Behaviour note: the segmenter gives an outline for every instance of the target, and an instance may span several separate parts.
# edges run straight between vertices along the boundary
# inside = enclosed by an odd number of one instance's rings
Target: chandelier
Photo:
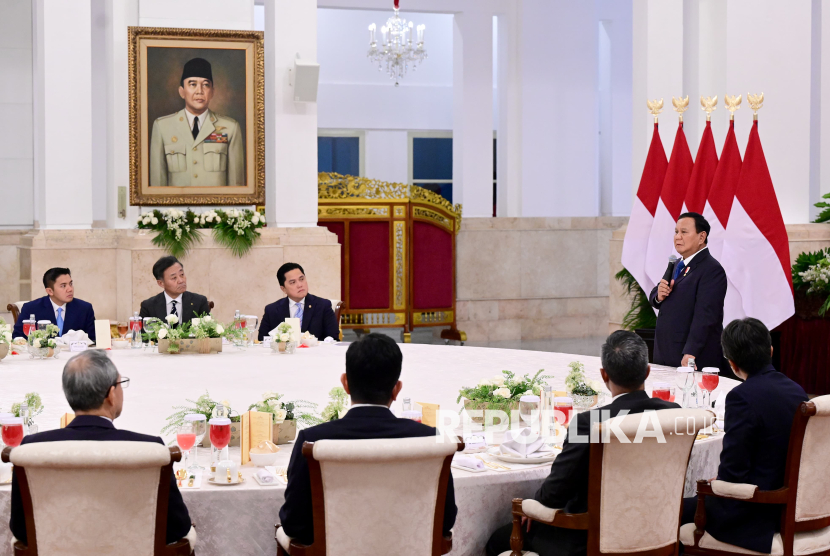
[[[413,23],[399,17],[399,0],[394,0],[394,16],[388,19],[385,26],[381,27],[382,44],[378,45],[376,38],[376,26],[373,22],[369,27],[370,39],[370,47],[367,56],[372,63],[377,65],[379,71],[386,71],[395,82],[395,86],[399,86],[399,80],[405,76],[410,64],[414,72],[418,64],[422,62],[428,57],[424,47],[424,35],[425,25],[418,25],[416,29]],[[413,41],[413,31],[417,31],[417,40]]]

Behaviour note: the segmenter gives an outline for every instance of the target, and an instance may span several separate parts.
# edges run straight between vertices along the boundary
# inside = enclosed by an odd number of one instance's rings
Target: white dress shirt
[[[296,318],[296,316],[299,311],[299,307],[304,307],[305,297],[297,302],[294,301],[289,298],[290,312],[290,318]]]
[[[50,301],[53,307],[54,315],[55,313],[56,323],[57,321],[58,313],[58,309],[61,308],[62,310],[62,317],[65,323],[67,311],[67,304],[65,304],[61,306],[57,305],[51,297],[50,296]]]
[[[687,258],[682,259],[684,264],[684,267],[688,267],[688,266],[693,258],[698,254],[703,251],[703,250],[709,248],[705,245],[702,249],[691,255]]]
[[[205,110],[202,114],[197,115],[193,114],[185,108],[185,111],[189,126],[192,133],[194,120],[197,116],[199,119],[199,130],[201,131],[206,121],[209,117],[209,110]]]
[[[183,294],[181,294],[175,298],[170,297],[165,290],[164,294],[166,302],[166,314],[168,315],[172,314],[172,310],[173,306],[172,301],[176,301],[176,312],[180,322],[182,322],[182,302]]]
[[[626,393],[619,394],[613,397],[611,401],[612,403],[621,397],[625,395],[631,393],[629,392],[624,392]]]

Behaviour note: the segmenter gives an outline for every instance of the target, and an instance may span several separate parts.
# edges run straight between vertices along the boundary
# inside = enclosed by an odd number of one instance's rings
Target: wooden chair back
[[[7,311],[11,312],[12,316],[12,324],[16,323],[18,319],[23,305],[27,301],[18,301],[20,302],[11,303],[7,304]]]

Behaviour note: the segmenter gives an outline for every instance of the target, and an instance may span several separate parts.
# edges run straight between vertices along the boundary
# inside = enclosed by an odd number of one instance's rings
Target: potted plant
[[[571,370],[567,376],[565,382],[567,391],[573,399],[574,406],[578,408],[586,409],[597,405],[601,390],[601,386],[598,381],[587,379],[584,372],[584,366],[581,362],[575,361],[568,364]]]
[[[813,252],[800,253],[792,267],[792,274],[796,315],[803,319],[825,318],[826,313],[830,308],[830,247]]]
[[[502,376],[497,376],[490,379],[482,379],[476,387],[464,387],[459,392],[457,403],[464,399],[464,408],[474,423],[484,423],[484,416],[474,416],[469,413],[474,410],[500,410],[506,412],[510,418],[513,410],[518,411],[521,396],[530,393],[540,395],[541,387],[546,384],[545,379],[553,377],[549,375],[542,375],[545,369],[540,369],[532,378],[527,374],[519,380],[514,373],[506,370],[502,371]]]
[[[250,405],[248,409],[272,414],[273,431],[272,438],[275,439],[275,444],[285,444],[294,440],[296,436],[298,424],[303,426],[303,428],[321,423],[322,419],[313,412],[317,409],[317,404],[303,400],[289,401],[285,402],[281,401],[283,395],[275,392],[265,392],[262,397],[262,401]]]
[[[50,358],[56,356],[60,351],[59,345],[58,347],[55,339],[60,329],[55,325],[50,323],[42,330],[34,330],[30,331],[28,338],[29,353],[31,358],[38,359]]]
[[[175,315],[168,315],[165,320],[156,331],[146,335],[149,341],[157,341],[159,353],[175,354],[182,353],[200,353],[205,354],[222,352],[222,337],[236,334],[232,327],[226,327],[214,319],[208,313],[194,318],[189,322],[176,326],[180,319]]]

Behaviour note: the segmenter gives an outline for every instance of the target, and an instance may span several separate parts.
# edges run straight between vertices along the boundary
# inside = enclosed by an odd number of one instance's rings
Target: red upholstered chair
[[[694,523],[680,527],[680,538],[686,554],[698,556],[732,556],[736,554],[760,554],[718,541],[706,532],[705,496],[712,496],[742,500],[750,503],[782,505],[782,512],[780,533],[776,533],[773,539],[771,554],[784,556],[805,555],[830,555],[830,483],[827,479],[827,471],[830,460],[830,394],[801,404],[794,418],[791,430],[783,488],[772,491],[760,491],[756,485],[731,483],[724,481],[698,481],[698,506]]]

